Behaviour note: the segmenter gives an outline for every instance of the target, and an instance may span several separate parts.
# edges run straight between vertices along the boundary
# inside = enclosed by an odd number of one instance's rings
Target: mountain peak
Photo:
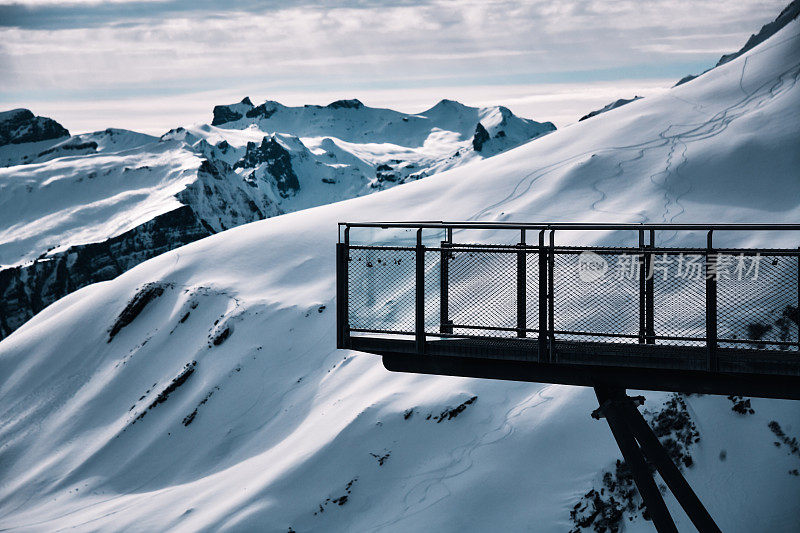
[[[428,114],[434,112],[440,112],[450,110],[455,111],[464,109],[468,109],[469,107],[457,101],[448,99],[442,99],[436,104],[428,110],[422,112],[423,115]]]
[[[60,138],[69,136],[69,131],[53,119],[35,116],[29,109],[18,108],[0,113],[0,146],[11,144],[19,144]]]
[[[357,99],[345,99],[343,100],[338,100],[331,103],[325,107],[332,109],[346,108],[357,109],[365,107],[363,103]]]

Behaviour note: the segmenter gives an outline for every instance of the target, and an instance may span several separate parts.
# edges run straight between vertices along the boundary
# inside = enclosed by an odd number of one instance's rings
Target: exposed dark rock
[[[359,478],[354,478],[348,482],[345,487],[345,493],[339,497],[333,498],[327,498],[323,503],[318,505],[318,510],[314,512],[315,516],[324,512],[327,506],[332,503],[341,506],[345,505],[349,500],[349,495],[351,494],[353,485]]]
[[[286,198],[301,188],[299,180],[292,167],[290,153],[272,136],[265,136],[259,146],[253,142],[248,142],[244,157],[234,164],[234,169],[243,167],[250,168],[257,167],[262,164],[266,164],[266,169],[275,179],[278,190],[282,197]]]
[[[266,102],[261,104],[246,112],[246,116],[249,118],[261,118],[266,119],[272,116],[277,110],[272,103]]]
[[[0,338],[4,338],[45,307],[73,291],[90,284],[112,279],[141,262],[183,245],[214,233],[213,228],[206,228],[188,205],[161,215],[122,234],[100,243],[73,246],[68,249],[26,265],[0,270]]]
[[[728,398],[732,403],[732,411],[742,415],[751,414],[755,413],[751,406],[751,400],[748,398],[744,398],[740,396],[730,395],[729,394]]]
[[[432,417],[438,423],[455,418],[465,410],[468,406],[472,404],[477,400],[477,396],[474,396],[469,399],[465,401],[457,406],[451,409],[447,409],[438,415]],[[426,419],[432,419],[430,414]]]
[[[150,283],[143,286],[134,296],[129,302],[117,318],[109,331],[109,338],[107,342],[111,342],[116,334],[123,328],[127,326],[140,314],[149,303],[163,294],[165,288],[163,284],[155,283]]]
[[[600,109],[595,110],[580,118],[579,121],[582,121],[587,119],[598,115],[625,105],[642,98],[641,96],[635,96],[631,99],[619,99],[607,105]]]
[[[484,144],[490,139],[490,135],[483,125],[479,122],[476,127],[475,133],[472,140],[472,145],[474,150],[480,152],[482,149]]]
[[[60,138],[69,136],[69,131],[55,121],[49,118],[34,116],[29,109],[14,109],[6,112],[0,112],[0,145],[27,143]]]
[[[768,423],[769,428],[779,440],[778,445],[783,444],[787,446],[790,454],[800,457],[800,443],[796,437],[789,437],[783,430],[778,422],[773,420]]]
[[[375,458],[378,462],[379,466],[383,466],[386,460],[390,457],[391,453],[392,452],[388,452],[382,455],[373,453],[370,453],[371,456]]]
[[[218,346],[222,344],[226,340],[231,336],[232,330],[230,326],[228,326],[219,331],[211,338],[211,342],[214,346]]]
[[[253,108],[253,105],[248,96],[246,97],[238,104],[228,105],[218,105],[213,108],[213,117],[211,125],[220,125],[238,120],[243,118],[244,114],[249,108]]]
[[[75,151],[88,149],[96,152],[98,146],[97,142],[91,141],[87,142],[71,142],[59,145],[43,151],[39,153],[37,157],[39,157],[59,151]]]
[[[179,387],[185,383],[195,370],[197,363],[196,361],[192,361],[186,364],[182,370],[170,383],[165,389],[160,392],[150,405],[137,416],[133,423],[143,418],[148,412],[158,405],[165,402],[172,393]]]
[[[187,427],[193,422],[197,415],[199,410],[202,405],[206,404],[216,391],[220,390],[220,386],[216,386],[208,392],[204,398],[200,401],[195,409],[188,415],[182,420],[183,425]]]
[[[331,103],[326,107],[333,109],[345,108],[348,109],[358,109],[364,107],[364,106],[359,100],[355,99],[351,99],[347,100],[338,100]]]
[[[214,107],[213,112],[212,126],[220,125],[238,120],[244,116],[240,113],[232,110],[227,106],[221,106],[219,105]]]
[[[676,87],[683,84],[693,80],[694,79],[698,77],[698,75],[696,75],[691,74],[685,76],[678,81],[673,87]]]

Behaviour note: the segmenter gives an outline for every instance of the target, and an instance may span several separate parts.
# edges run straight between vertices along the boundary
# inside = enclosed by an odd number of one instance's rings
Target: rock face
[[[26,265],[0,270],[0,338],[5,337],[49,304],[74,291],[89,284],[112,279],[141,262],[177,247],[212,234],[201,222],[189,206],[182,206],[175,210],[158,216],[129,231],[100,243],[73,246],[66,250]]]
[[[16,109],[0,113],[0,145],[28,143],[70,136],[69,132],[57,122],[49,118],[34,116],[29,109]]]
[[[481,152],[483,146],[490,138],[488,133],[484,126],[479,122],[476,127],[475,133],[472,140],[472,145],[475,151]]]
[[[142,261],[201,238],[243,224],[323,204],[344,200],[415,180],[505,151],[555,129],[554,125],[517,117],[505,107],[473,108],[446,99],[418,115],[368,107],[357,99],[339,100],[324,106],[287,107],[271,100],[256,106],[246,97],[236,104],[215,106],[211,125],[175,128],[158,138],[129,131],[113,129],[39,142],[41,136],[13,137],[36,139],[0,149],[0,184],[0,339],[54,301],[85,285],[114,278]],[[47,121],[16,110],[3,114],[18,133],[22,125]]]
[[[218,125],[238,120],[242,118],[246,112],[252,111],[253,105],[249,98],[245,97],[239,104],[227,105],[219,105],[214,107],[212,125]]]
[[[281,196],[285,198],[296,192],[300,189],[299,180],[292,167],[290,152],[275,140],[274,136],[264,137],[260,145],[252,142],[247,142],[246,152],[243,158],[234,165],[233,169],[253,167],[268,173],[274,178]]]

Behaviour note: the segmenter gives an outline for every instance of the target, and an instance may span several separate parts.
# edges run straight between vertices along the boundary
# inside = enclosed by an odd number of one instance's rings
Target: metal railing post
[[[539,278],[538,292],[539,344],[539,362],[543,362],[548,359],[547,350],[547,319],[548,277],[547,273],[548,269],[547,250],[545,247],[545,230],[541,230],[539,234],[539,250],[538,252],[539,266],[538,274]]]
[[[348,287],[349,249],[349,227],[345,226],[344,235],[344,242],[337,243],[336,252],[336,298],[337,320],[337,348],[341,349],[345,348],[349,348],[349,291]]]
[[[707,355],[707,370],[711,372],[718,372],[717,348],[717,255],[712,252],[713,242],[712,243],[713,230],[709,230],[707,236],[707,244],[705,268],[706,280],[706,333]]]
[[[639,325],[638,342],[643,345],[646,341],[646,272],[644,256],[645,241],[644,238],[644,230],[638,230],[638,244],[640,252],[639,259]]]
[[[550,230],[550,237],[548,275],[548,322],[549,344],[549,349],[548,358],[549,362],[555,362],[556,358],[555,349],[554,324],[554,263],[555,259],[554,244],[554,236],[555,230]]]
[[[655,344],[654,319],[654,289],[653,250],[655,246],[655,234],[654,230],[650,230],[649,235],[649,247],[650,251],[646,252],[645,259],[645,265],[647,274],[645,292],[645,336],[647,344]]]
[[[525,229],[520,229],[520,241],[517,246],[521,250],[517,252],[517,268],[516,291],[516,300],[517,314],[516,321],[517,337],[522,338],[526,337],[527,319],[526,275],[526,255],[525,251],[526,243],[526,233]]]
[[[450,255],[449,248],[452,243],[452,228],[447,228],[445,240],[441,241],[440,264],[440,332],[446,334],[453,334],[453,323],[449,318],[449,257]]]
[[[415,295],[415,330],[416,352],[423,355],[425,351],[425,304],[424,300],[425,296],[425,248],[422,242],[422,228],[417,229],[416,260],[415,270],[416,272]]]

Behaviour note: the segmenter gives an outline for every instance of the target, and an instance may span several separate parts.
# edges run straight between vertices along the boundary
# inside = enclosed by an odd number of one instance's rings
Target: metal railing
[[[337,251],[337,345],[346,349],[351,335],[412,336],[418,353],[425,353],[426,341],[457,338],[494,343],[526,340],[538,354],[538,361],[551,361],[556,342],[596,342],[706,347],[708,370],[717,370],[717,350],[736,347],[796,354],[800,348],[798,317],[800,300],[800,250],[793,248],[716,247],[713,240],[716,231],[751,239],[752,235],[800,237],[800,224],[747,225],[655,224],[522,224],[443,222],[375,223],[341,223]],[[457,243],[453,237],[488,230],[495,242]],[[351,243],[351,229],[368,229],[368,242]],[[667,246],[669,242],[693,239],[702,239],[701,246]],[[570,234],[569,245],[556,244],[556,234]],[[406,234],[382,239],[379,234],[401,231]],[[407,231],[415,232],[409,243]]]

